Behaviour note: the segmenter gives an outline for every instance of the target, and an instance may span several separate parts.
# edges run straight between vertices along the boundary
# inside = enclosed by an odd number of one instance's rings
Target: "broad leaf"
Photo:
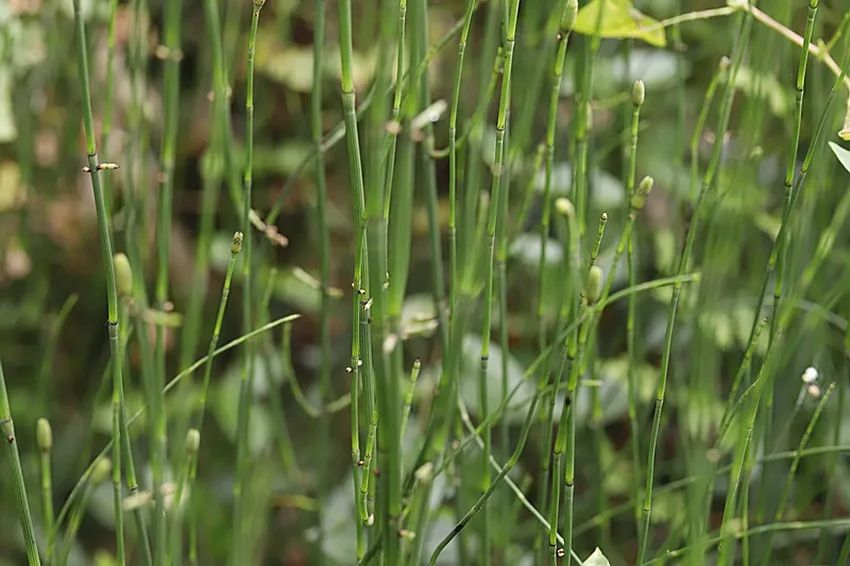
[[[593,0],[579,11],[574,27],[576,32],[586,35],[591,35],[595,33],[600,6],[605,6],[601,22],[600,35],[606,38],[630,38],[639,39],[654,46],[662,47],[666,45],[665,31],[658,21],[645,15],[636,9],[629,0]]]
[[[844,168],[850,173],[850,151],[844,148],[833,142],[829,142],[829,145],[835,155]]]

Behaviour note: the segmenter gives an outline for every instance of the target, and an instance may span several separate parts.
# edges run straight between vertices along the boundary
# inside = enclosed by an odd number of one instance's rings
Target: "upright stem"
[[[481,338],[482,342],[480,354],[479,387],[483,405],[482,410],[486,410],[487,388],[486,374],[489,355],[492,307],[493,295],[493,277],[497,223],[502,191],[502,177],[505,172],[505,139],[510,102],[511,78],[519,4],[519,0],[509,0],[507,18],[504,22],[504,36],[503,43],[505,55],[498,113],[496,127],[496,140],[494,152],[493,178],[491,188],[486,234],[488,249],[486,263],[484,306],[481,329]],[[489,476],[490,434],[488,425],[481,433],[485,445],[484,462],[484,477],[482,483],[482,489],[485,494],[491,487],[491,480]],[[483,553],[485,561],[489,560],[489,546],[488,511],[486,507],[482,509],[482,537]]]
[[[9,458],[10,472],[13,481],[18,514],[24,540],[28,562],[30,566],[37,566],[41,564],[36,544],[33,523],[27,498],[26,487],[24,480],[11,411],[2,364],[0,360],[0,430],[5,438],[6,450]]]
[[[325,45],[325,25],[326,13],[325,0],[314,0],[314,9],[312,87],[309,108],[311,134],[316,151],[315,159],[316,203],[316,218],[318,229],[318,239],[321,289],[319,334],[321,358],[319,370],[319,385],[321,405],[324,407],[330,393],[332,361],[330,323],[330,237],[327,219],[327,189],[324,154],[321,148],[323,131],[322,124],[322,74]],[[323,415],[320,421],[322,439],[329,439],[329,416]],[[358,548],[362,547],[363,529],[361,523],[356,521]],[[323,447],[319,466],[327,467],[327,453]],[[320,488],[327,484],[323,481],[327,475],[323,471],[320,475]]]
[[[179,63],[181,58],[180,36],[181,26],[182,0],[172,0],[165,4],[164,26],[166,54],[164,77],[164,118],[160,162],[157,226],[157,274],[155,290],[155,302],[158,309],[166,312],[169,292],[169,266],[176,149],[178,130],[180,75]],[[160,565],[165,558],[167,546],[164,502],[159,484],[155,484],[156,504],[154,526],[155,560]],[[159,452],[159,462],[165,462],[167,429],[164,398],[159,400],[159,407],[155,414],[156,448]],[[165,351],[165,326],[156,324],[156,343],[155,347],[158,391],[164,386],[166,372]]]
[[[113,388],[112,401],[113,416],[112,421],[112,457],[113,461],[112,476],[113,481],[116,545],[118,563],[123,566],[125,559],[121,478],[121,419],[123,392],[122,369],[119,340],[119,327],[118,300],[113,259],[113,249],[106,207],[99,177],[100,165],[97,154],[88,67],[87,45],[84,24],[81,12],[80,0],[73,0],[76,35],[77,58],[84,110],[83,118],[85,133],[87,160],[87,171],[90,175],[92,189],[94,195],[107,288],[107,320]]]
[[[600,47],[603,16],[605,12],[605,0],[601,0],[599,7],[593,34],[590,39],[590,43],[584,63],[584,73],[582,79],[577,111],[576,142],[576,165],[574,173],[574,196],[578,221],[579,237],[583,238],[585,230],[588,194],[588,148],[589,142],[588,138],[591,127],[592,113],[590,103],[592,96],[593,79],[596,55]]]
[[[573,530],[573,507],[575,476],[575,413],[574,404],[578,390],[583,369],[585,348],[591,324],[591,307],[599,297],[598,289],[601,285],[601,274],[595,265],[598,257],[608,218],[606,213],[602,213],[598,226],[595,240],[589,259],[579,300],[580,308],[578,320],[582,321],[576,334],[570,334],[566,340],[565,357],[556,375],[554,396],[559,388],[564,369],[569,366],[569,375],[565,399],[558,422],[556,439],[552,449],[552,485],[550,497],[550,518],[549,543],[553,553],[553,559],[557,560],[557,531],[560,497],[560,485],[563,480],[565,503],[563,536],[564,540],[565,563],[570,566]],[[562,465],[562,455],[566,450],[566,465]]]
[[[41,485],[42,520],[45,537],[48,541],[45,553],[45,560],[49,564],[52,559],[54,540],[55,519],[53,501],[51,458],[52,450],[52,431],[49,421],[45,418],[40,418],[37,423],[36,432],[36,438],[40,453],[39,466]]]
[[[457,176],[458,171],[457,154],[457,121],[466,48],[476,0],[467,0],[462,29],[458,42],[457,63],[452,93],[451,105],[449,115],[449,217],[448,221],[450,265],[449,310],[450,330],[452,317],[456,308],[457,294],[460,279],[458,270],[457,225]],[[455,339],[450,335],[449,340]]]
[[[547,245],[550,235],[552,173],[553,169],[558,106],[562,78],[569,38],[578,9],[577,0],[565,0],[562,5],[561,17],[557,34],[557,41],[551,79],[547,126],[544,150],[545,157],[544,188],[542,210],[539,231],[541,247],[538,262],[538,280],[537,295],[538,353],[542,353],[547,345],[547,322],[544,315],[544,307]],[[547,499],[546,487],[546,479],[551,467],[550,456],[550,448],[552,441],[554,404],[557,394],[557,385],[554,390],[548,393],[548,413],[545,420],[546,430],[541,469],[541,502]],[[548,382],[549,363],[543,365],[541,381]],[[557,533],[557,527],[553,528],[550,521],[550,547],[555,547],[551,536]],[[559,477],[558,471],[554,470],[552,478]],[[553,504],[557,505],[556,499],[552,499]]]
[[[358,402],[359,388],[362,380],[361,361],[361,340],[359,331],[361,311],[360,296],[366,292],[363,288],[363,266],[366,254],[365,243],[365,195],[353,77],[352,11],[351,0],[339,0],[339,31],[341,96],[343,108],[350,180],[353,192],[355,235],[355,245],[352,287],[352,343],[349,369],[353,378],[351,388],[352,409],[351,418],[352,462],[355,479],[355,505],[361,518],[365,511],[361,506],[360,490],[362,485],[362,475],[360,453]],[[365,552],[364,542],[361,535],[358,539],[357,555],[362,556]]]
[[[253,0],[251,25],[248,39],[246,101],[246,157],[243,181],[242,210],[240,221],[242,227],[244,256],[242,266],[243,300],[242,311],[244,332],[249,333],[252,327],[252,274],[251,253],[252,230],[249,220],[252,200],[254,124],[254,63],[259,16],[265,0]],[[250,550],[245,546],[244,505],[242,498],[247,484],[250,454],[248,443],[248,433],[253,392],[253,377],[254,349],[249,341],[243,351],[243,369],[241,378],[237,419],[237,476],[234,488],[234,530],[233,563],[237,564],[248,558]]]
[[[699,222],[707,195],[714,184],[715,176],[719,167],[723,147],[722,138],[728,126],[735,89],[735,82],[743,57],[751,23],[751,19],[746,15],[742,15],[739,20],[738,31],[732,65],[718,118],[717,136],[710,163],[703,179],[701,188],[693,209],[691,222],[687,232],[685,244],[678,264],[677,275],[681,276],[689,270]],[[683,284],[677,282],[674,286],[668,313],[661,364],[656,392],[656,399],[647,458],[644,497],[641,519],[637,563],[642,564],[646,556],[650,528],[655,464],[672,349],[674,328]]]

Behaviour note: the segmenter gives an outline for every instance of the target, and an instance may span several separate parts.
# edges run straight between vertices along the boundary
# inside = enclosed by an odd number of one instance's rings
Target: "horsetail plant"
[[[354,209],[355,248],[352,287],[352,338],[350,362],[348,370],[352,377],[351,390],[351,425],[352,459],[355,487],[355,504],[361,518],[364,514],[364,510],[360,508],[360,491],[362,484],[358,399],[362,379],[361,364],[361,341],[359,329],[361,312],[360,297],[366,293],[363,288],[362,271],[365,258],[365,200],[363,175],[357,119],[353,75],[352,13],[351,0],[340,0],[339,7],[340,84],[345,127],[345,136]],[[365,549],[361,531],[358,535],[357,553],[359,558],[364,555]]]
[[[795,456],[792,461],[774,515],[774,521],[779,523],[784,520],[786,508],[793,484],[800,462],[802,452],[806,447],[814,429],[824,409],[836,387],[836,382],[831,382],[822,395],[813,382],[808,385],[808,390],[817,393],[816,397],[820,397],[817,405],[798,444]],[[773,533],[768,533],[761,564],[764,566],[770,563],[770,559],[772,548]]]
[[[134,298],[135,276],[128,255],[118,252],[114,256],[116,286],[120,300],[119,317],[123,320],[127,320],[133,311],[139,309],[141,316],[136,316],[136,328],[146,330],[144,323],[141,319],[147,307],[141,292],[138,301]],[[122,391],[121,429],[122,453],[124,459],[125,481],[129,499],[139,495],[139,486],[127,421],[126,406]],[[141,507],[137,506],[132,510],[145,565],[153,564],[146,518]],[[130,326],[125,324],[119,336],[120,350],[127,356],[127,344],[130,337]],[[147,354],[150,350],[147,336],[139,334],[140,349]],[[152,379],[148,376],[144,379],[147,385],[151,386]],[[143,362],[143,375],[150,365]],[[150,400],[152,407],[156,405],[157,396]]]
[[[330,322],[330,237],[327,222],[327,186],[324,155],[321,150],[322,134],[322,67],[324,59],[326,7],[325,0],[314,0],[314,21],[312,83],[309,112],[310,116],[310,131],[316,151],[314,167],[316,187],[316,218],[319,254],[321,292],[320,297],[320,341],[321,361],[319,371],[320,397],[323,403],[327,400],[330,390],[332,364]],[[328,418],[322,418],[321,425],[324,429],[323,437],[329,437]],[[357,530],[358,541],[362,538],[361,527],[358,523]],[[293,375],[293,383],[297,383]]]
[[[252,201],[254,142],[254,70],[257,33],[260,13],[266,0],[252,0],[252,15],[248,40],[246,100],[246,147],[241,216],[240,221],[243,237],[244,258],[242,264],[243,305],[242,312],[244,332],[249,332],[252,327],[253,316],[252,309],[252,231],[249,219]],[[237,462],[236,481],[233,489],[234,503],[233,531],[235,538],[233,549],[233,557],[236,562],[245,556],[244,539],[245,535],[243,494],[248,480],[248,466],[250,455],[248,444],[248,433],[253,392],[254,368],[254,348],[249,340],[243,352],[243,364],[240,386],[237,419]]]
[[[449,235],[450,273],[451,283],[449,289],[449,340],[455,339],[451,334],[451,322],[455,314],[457,298],[457,289],[459,285],[457,237],[457,187],[458,167],[457,144],[457,123],[465,56],[473,12],[476,4],[476,0],[467,0],[463,20],[463,27],[458,41],[456,70],[453,85],[448,127],[449,141],[449,212],[448,227]]]
[[[165,104],[161,147],[157,220],[157,268],[155,290],[155,306],[164,312],[168,310],[169,282],[169,268],[176,145],[177,146],[180,79],[182,0],[174,0],[165,5],[163,26],[165,43],[163,53],[165,58],[163,87]],[[166,545],[165,511],[161,491],[156,489],[156,509],[154,518],[155,558],[157,564],[165,561]],[[156,325],[155,345],[158,389],[163,388],[166,372],[165,349],[165,328],[161,325]],[[157,446],[160,462],[165,462],[167,429],[164,400],[156,413]]]
[[[80,0],[73,0],[76,35],[77,60],[84,110],[83,118],[86,142],[87,164],[85,170],[90,176],[95,201],[107,289],[107,325],[110,348],[110,359],[113,385],[112,402],[113,414],[112,421],[112,475],[114,494],[115,531],[118,563],[122,565],[125,563],[121,477],[121,418],[123,407],[122,357],[120,351],[119,341],[120,323],[118,315],[118,296],[116,286],[112,242],[107,211],[99,176],[102,167],[97,154],[89,77],[87,47],[84,24],[81,13]]]
[[[191,420],[192,428],[187,435],[186,445],[187,449],[187,463],[190,467],[188,475],[184,481],[189,486],[190,500],[189,541],[189,551],[190,563],[197,564],[197,542],[196,523],[198,516],[196,510],[196,496],[192,486],[197,475],[197,447],[190,453],[188,449],[195,441],[194,437],[190,442],[191,430],[198,432],[197,440],[200,444],[199,432],[203,429],[207,398],[212,371],[213,359],[216,351],[230,292],[231,283],[237,257],[243,248],[243,235],[241,231],[235,231],[231,240],[230,257],[226,270],[213,330],[208,347],[208,351],[203,364],[204,370],[201,388]],[[182,532],[178,531],[172,533],[176,540],[180,540]]]
[[[637,298],[633,295],[627,301],[626,344],[628,364],[627,375],[628,416],[630,428],[630,441],[634,471],[633,475],[634,479],[633,489],[635,501],[639,501],[640,491],[640,440],[638,418],[638,401],[636,377],[637,357],[636,336]],[[636,80],[633,84],[631,94],[632,107],[627,162],[626,199],[630,208],[635,190],[638,135],[641,109],[645,101],[646,89],[643,80]],[[628,284],[633,287],[637,282],[635,262],[634,238],[630,233],[626,243],[626,260]],[[639,530],[639,505],[635,505],[635,518]],[[616,271],[616,261],[611,270],[611,274]]]
[[[487,386],[486,377],[489,354],[493,292],[493,275],[497,225],[502,194],[505,189],[502,185],[506,164],[505,159],[505,141],[510,103],[511,78],[519,5],[519,0],[512,0],[506,5],[507,11],[504,26],[504,63],[497,120],[492,179],[486,234],[488,249],[486,258],[484,306],[482,321],[479,381],[482,413],[486,415],[487,407]],[[481,433],[485,443],[484,456],[484,477],[482,481],[482,488],[485,494],[490,488],[491,480],[489,476],[490,436],[489,427]],[[485,561],[489,556],[488,511],[486,507],[482,511],[482,539]]]
[[[210,340],[204,365],[204,371],[201,389],[192,421],[194,427],[199,431],[203,430],[204,419],[208,392],[212,372],[213,358],[216,351],[230,292],[231,283],[237,257],[243,249],[244,241],[244,235],[240,230],[233,233],[230,249],[230,256],[226,270],[213,330]]]
[[[195,428],[190,428],[185,440],[183,461],[171,505],[171,530],[170,563],[182,564],[182,544],[183,526],[185,513],[182,508],[184,492],[191,480],[196,470],[196,464],[200,443],[200,431]],[[189,487],[191,498],[191,485]]]
[[[29,566],[40,565],[39,553],[36,544],[33,523],[27,497],[26,487],[23,475],[14,424],[1,359],[0,362],[0,429],[6,441],[6,450],[9,461],[10,473],[13,482],[19,521],[21,526]],[[43,439],[40,435],[39,440],[40,447]]]
[[[763,277],[763,287],[757,300],[756,317],[758,317],[764,301],[769,279],[775,272],[772,310],[773,314],[769,321],[768,342],[771,343],[776,338],[776,326],[781,298],[783,294],[787,230],[787,226],[795,197],[794,189],[798,150],[802,120],[802,113],[806,82],[806,74],[809,52],[819,1],[809,0],[806,24],[798,62],[795,84],[795,108],[793,116],[792,134],[789,141],[784,180],[785,193],[779,232],[771,248],[770,256]],[[767,390],[764,439],[769,450],[772,437],[771,432],[773,424],[773,389],[771,384]],[[764,493],[758,500],[757,517],[763,516],[763,508],[766,503]]]
[[[417,381],[421,368],[421,361],[417,357],[411,369],[408,388],[405,396],[401,420],[400,431],[399,435],[403,440],[413,400]]]
[[[561,84],[569,40],[578,10],[577,0],[564,0],[556,40],[555,60],[552,68],[547,126],[543,151],[545,167],[544,174],[544,188],[542,209],[539,227],[540,243],[540,252],[538,260],[537,303],[537,344],[539,353],[545,349],[547,342],[547,323],[544,316],[545,271],[547,248],[550,233],[552,172],[554,159],[556,130]],[[541,477],[546,478],[549,472],[549,448],[552,443],[553,427],[547,426],[542,454]],[[547,483],[544,479],[541,483],[541,501],[545,501],[547,497],[546,489]],[[556,391],[552,391],[549,397],[548,407],[550,411],[554,410],[554,402]],[[551,423],[553,418],[551,414],[547,414],[545,422]],[[547,375],[549,368],[544,366],[544,381],[548,379]],[[547,406],[545,399],[543,405]]]
[[[575,127],[576,163],[573,182],[575,207],[577,215],[579,236],[583,239],[587,219],[588,181],[588,150],[590,130],[592,129],[592,115],[591,102],[593,87],[593,81],[596,58],[601,42],[601,35],[603,19],[605,12],[605,0],[600,0],[597,10],[593,34],[585,51],[586,55],[583,62],[583,73],[581,77],[581,88],[577,105],[577,123]]]
[[[210,48],[210,64],[212,76],[211,86],[212,104],[210,111],[210,141],[201,161],[202,192],[199,231],[192,276],[194,286],[198,291],[190,295],[186,310],[181,342],[180,367],[185,368],[192,362],[200,335],[202,301],[206,294],[206,276],[208,268],[211,242],[214,230],[215,210],[220,190],[219,185],[223,178],[226,147],[230,133],[225,127],[226,119],[221,117],[228,114],[229,100],[223,50],[220,18],[218,5],[215,0],[203,0],[204,19]]]
[[[802,113],[806,79],[806,72],[809,53],[808,47],[811,42],[819,0],[809,0],[806,26],[801,47],[795,86],[795,107],[793,127],[793,132],[790,138],[784,182],[785,192],[785,203],[782,214],[781,227],[787,223],[790,212],[790,205],[793,199],[793,189],[802,120]],[[765,278],[776,269],[777,276],[775,282],[773,302],[773,312],[777,314],[782,296],[786,230],[780,227],[780,232],[773,247],[765,274]],[[769,339],[774,340],[776,316],[771,318]]]
[[[53,535],[55,519],[53,503],[52,470],[52,464],[51,460],[53,441],[52,431],[49,421],[45,418],[41,418],[37,421],[36,430],[36,439],[39,450],[39,469],[41,485],[41,498],[42,518],[45,537],[48,542],[44,553],[46,562],[51,563],[54,539]]]
[[[600,217],[595,240],[589,257],[584,283],[579,299],[580,310],[577,317],[582,321],[575,334],[570,334],[566,340],[565,356],[556,375],[550,403],[553,403],[565,368],[570,367],[566,393],[558,422],[556,436],[551,455],[552,484],[550,497],[549,536],[549,545],[554,554],[553,559],[557,563],[558,553],[556,541],[559,511],[561,482],[563,482],[565,505],[563,533],[566,565],[570,564],[571,556],[568,552],[572,547],[574,480],[575,474],[575,411],[574,406],[584,363],[584,351],[591,321],[590,308],[598,302],[602,288],[602,271],[596,264],[608,220],[607,214],[603,212]],[[566,466],[563,465],[562,456],[566,450]],[[550,408],[554,420],[554,410]]]
[[[699,222],[707,195],[713,186],[720,163],[723,148],[722,137],[728,126],[735,89],[735,83],[742,61],[752,22],[747,15],[741,15],[739,21],[734,54],[720,109],[716,138],[710,162],[703,178],[701,187],[693,208],[692,216],[676,271],[677,276],[683,275],[689,271]],[[651,520],[653,487],[656,456],[673,342],[674,327],[682,290],[682,283],[674,285],[673,292],[669,305],[661,363],[656,389],[655,404],[647,458],[643,506],[641,512],[641,522],[637,562],[642,564],[646,556]]]

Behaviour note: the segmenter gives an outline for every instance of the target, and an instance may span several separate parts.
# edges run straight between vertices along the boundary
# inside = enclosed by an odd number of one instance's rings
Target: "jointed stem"
[[[748,17],[742,16],[739,25],[734,56],[722,103],[716,131],[718,138],[695,205],[677,270],[679,276],[689,271],[698,226],[708,192],[712,188],[719,165],[722,152],[722,135],[728,125],[735,88],[735,82],[743,57],[751,23]],[[673,344],[673,334],[682,288],[680,284],[674,286],[668,313],[660,372],[656,392],[656,399],[647,458],[644,497],[641,520],[637,563],[642,564],[646,556],[651,521],[652,499],[656,454],[660,432],[662,413],[666,392],[668,374]]]
[[[113,413],[112,425],[114,504],[116,524],[115,528],[118,563],[123,565],[125,561],[122,496],[121,489],[121,419],[123,394],[122,373],[122,358],[120,354],[118,300],[113,259],[113,250],[108,217],[99,175],[100,166],[97,155],[91,97],[85,29],[81,13],[80,0],[73,0],[76,32],[77,58],[84,110],[83,117],[86,141],[87,171],[89,173],[95,202],[107,288],[107,321],[113,382],[113,393],[112,397]]]
[[[4,438],[7,449],[7,454],[9,458],[10,474],[14,483],[14,489],[18,514],[24,540],[29,566],[37,566],[41,564],[36,544],[32,519],[28,501],[15,432],[2,364],[0,360],[0,430]]]

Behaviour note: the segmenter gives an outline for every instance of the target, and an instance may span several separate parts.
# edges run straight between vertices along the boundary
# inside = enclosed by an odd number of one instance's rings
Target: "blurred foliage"
[[[33,508],[37,506],[36,418],[46,415],[55,427],[54,488],[58,504],[66,497],[89,461],[108,439],[110,422],[106,362],[104,281],[89,181],[80,172],[84,159],[70,0],[8,0],[0,3],[0,342]],[[697,254],[705,277],[688,291],[675,347],[673,421],[661,447],[662,482],[682,477],[687,469],[682,426],[703,430],[716,422],[752,325],[754,299],[781,216],[786,155],[794,107],[797,48],[770,30],[756,26],[748,59],[740,73],[731,129],[725,136],[709,129],[697,143],[697,164],[704,166],[713,143],[724,143],[723,164]],[[608,210],[614,235],[624,223],[624,153],[631,81],[640,77],[648,86],[638,149],[638,174],[651,173],[657,181],[637,234],[640,281],[673,273],[695,192],[689,184],[689,141],[707,86],[721,57],[729,55],[732,32],[729,17],[693,21],[673,30],[654,26],[660,20],[687,11],[717,7],[707,0],[648,0],[633,6],[626,0],[607,0],[594,87],[590,178],[593,214]],[[292,329],[294,374],[312,405],[320,407],[317,385],[320,287],[313,173],[298,167],[313,148],[306,116],[312,84],[313,3],[267,0],[257,41],[255,208],[262,216],[281,198],[284,206],[276,225],[291,245],[275,248],[255,231],[263,259],[254,276],[270,289],[269,320],[294,311],[305,315]],[[333,414],[327,436],[298,406],[286,381],[278,329],[259,337],[251,431],[254,558],[265,563],[307,564],[321,531],[323,553],[340,564],[350,560],[354,537],[347,410]],[[101,142],[101,158],[123,166],[108,178],[116,239],[123,250],[129,191],[140,191],[145,283],[152,289],[158,156],[163,108],[161,47],[163,0],[116,3],[113,133]],[[173,311],[182,314],[193,294],[205,292],[203,337],[211,327],[237,213],[225,189],[219,195],[206,289],[195,288],[191,275],[201,209],[202,163],[210,138],[210,58],[202,10],[188,2],[184,14],[171,271]],[[542,172],[533,167],[533,154],[545,131],[543,78],[551,60],[553,36],[542,32],[551,2],[522,0],[517,55],[514,119],[529,109],[528,132],[519,132],[512,148],[511,185],[533,189],[529,215],[518,226],[508,255],[509,353],[492,345],[490,377],[497,384],[504,355],[509,388],[519,383],[534,355],[534,280],[541,244],[536,225],[540,215]],[[843,231],[813,285],[784,355],[775,406],[794,406],[800,374],[809,364],[846,387],[844,332],[850,307],[850,235]],[[239,357],[232,350],[218,360],[201,457],[200,528],[206,564],[223,563],[228,551]],[[600,458],[608,470],[596,478],[611,505],[628,497],[626,372],[623,307],[615,306],[601,320],[591,385],[576,402],[581,427],[593,422],[591,390],[603,398],[600,423],[607,439]],[[326,151],[329,199],[326,221],[331,233],[333,400],[348,393],[349,297],[354,235],[348,174],[343,143]],[[407,446],[425,426],[439,364],[424,204],[417,193],[409,283],[403,317],[407,360],[423,359]],[[794,238],[787,259],[792,280],[800,275],[849,180],[850,150],[836,142],[843,115],[839,110],[827,121],[831,149],[818,149],[808,185],[792,221]],[[245,40],[250,2],[225,0],[221,4],[230,85],[234,156],[241,163],[244,123]],[[94,489],[70,558],[72,564],[113,564],[110,487],[104,482]],[[850,479],[844,459],[829,478],[822,467],[804,466],[798,473],[794,518],[817,517],[829,494],[836,515],[847,514]],[[640,299],[640,398],[646,408],[652,400],[670,291],[665,287]],[[505,563],[527,563],[538,528],[507,489],[499,489],[491,504],[504,512],[492,532],[496,540],[508,540]],[[97,126],[103,128],[110,1],[88,0],[83,3],[89,38]],[[383,12],[377,1],[355,2],[355,86],[360,96],[368,90],[379,56],[375,35]],[[557,196],[571,194],[572,164],[568,158],[577,74],[577,48],[569,53],[563,86],[553,190]],[[579,555],[588,556],[598,544],[615,564],[632,560],[634,540],[628,511],[577,539]],[[330,4],[324,69],[323,131],[329,132],[342,118],[338,89],[339,57],[335,3]],[[806,151],[834,76],[813,56],[803,112],[802,151]],[[23,557],[10,482],[0,482],[0,564],[20,564]],[[470,449],[434,492],[465,510],[474,500],[456,486],[478,482],[480,452]],[[470,114],[478,89],[484,6],[474,20],[461,108]],[[429,66],[432,99],[450,99],[455,56],[453,40]],[[449,0],[429,4],[430,41],[437,42],[463,14],[463,1]],[[557,311],[563,249],[554,236],[546,249],[547,309]],[[796,535],[774,540],[781,563],[814,563],[815,545]],[[775,0],[760,5],[790,29],[802,30],[806,3]],[[659,494],[654,521],[681,529],[684,492]],[[823,1],[814,35],[828,40],[837,30],[845,3]],[[535,437],[513,478],[531,494],[541,440]],[[132,412],[142,406],[138,347],[129,348],[128,406]],[[794,448],[814,404],[808,398],[773,450]],[[429,549],[454,525],[455,516],[443,508],[423,536]],[[472,334],[464,338],[463,373],[474,376],[481,337]],[[169,400],[169,414],[184,414],[199,375]],[[447,221],[447,162],[436,160],[443,231]],[[592,33],[601,0],[593,0],[580,13],[575,30]],[[240,335],[239,308],[228,310],[221,344]],[[132,121],[134,72],[143,75],[141,121]],[[167,332],[168,375],[177,374],[178,331]],[[461,396],[476,419],[480,417],[474,379],[462,385]],[[141,69],[134,69],[130,54],[137,23],[144,37]],[[584,493],[576,508],[579,524],[599,511]],[[823,423],[838,422],[845,438],[850,421],[831,404]],[[333,489],[317,494],[316,466],[327,468]],[[599,262],[608,272],[616,238],[607,239]],[[436,148],[447,145],[446,118],[435,123]],[[124,167],[129,146],[141,142],[141,162]],[[523,418],[524,404],[506,412],[510,431]],[[819,444],[831,444],[832,434],[824,425],[815,432]],[[490,126],[475,143],[490,148],[495,133]],[[330,461],[319,463],[316,444],[329,448]],[[528,382],[515,399],[527,401],[534,387]],[[140,462],[146,461],[146,443],[136,435]],[[682,546],[684,538],[672,535],[663,548]],[[586,453],[594,448],[588,434],[578,448]],[[497,405],[502,391],[493,386],[490,407]],[[683,414],[691,404],[703,407],[701,414]],[[476,534],[469,532],[465,543],[473,552]],[[625,287],[625,271],[618,273],[615,287]],[[140,467],[144,485],[150,485],[149,469]],[[608,564],[596,554],[584,564]],[[581,46],[588,38],[576,34],[570,42]]]

